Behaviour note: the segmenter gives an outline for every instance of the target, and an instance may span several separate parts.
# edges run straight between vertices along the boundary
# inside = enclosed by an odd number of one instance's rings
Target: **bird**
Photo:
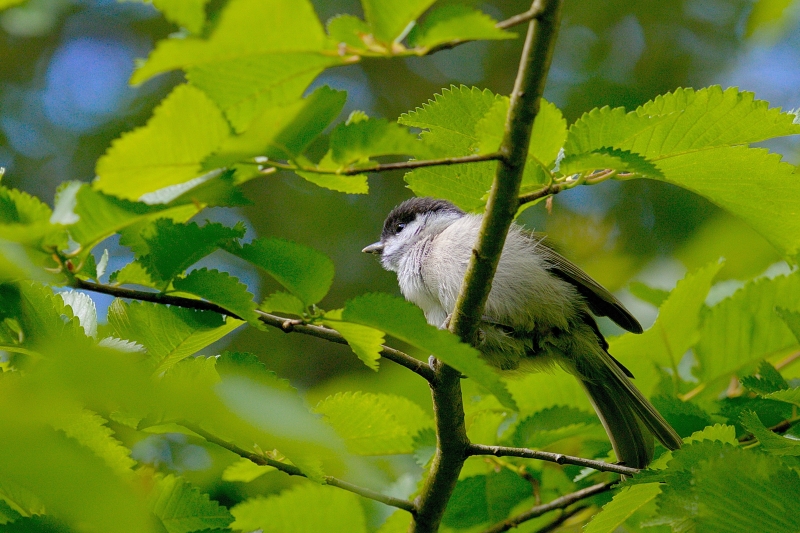
[[[652,460],[656,438],[669,450],[679,449],[682,442],[680,436],[632,382],[633,374],[607,351],[609,347],[593,316],[606,316],[629,332],[642,333],[642,326],[616,297],[546,243],[543,235],[531,232],[514,221],[508,232],[474,343],[484,360],[502,372],[510,374],[546,370],[557,365],[575,376],[582,385],[605,429],[619,462],[634,468],[644,468]],[[383,268],[396,273],[402,296],[422,309],[428,324],[447,329],[482,223],[483,215],[467,213],[449,201],[425,197],[414,197],[399,204],[386,217],[379,241],[364,248],[362,252],[378,254]]]

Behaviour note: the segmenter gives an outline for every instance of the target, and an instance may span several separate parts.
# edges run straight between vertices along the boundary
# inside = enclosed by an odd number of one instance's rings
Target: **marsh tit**
[[[508,233],[481,321],[476,347],[492,366],[507,372],[540,370],[556,364],[577,377],[588,395],[610,439],[618,459],[627,466],[642,468],[653,458],[654,436],[667,448],[673,450],[682,446],[678,434],[634,385],[630,371],[608,353],[608,345],[592,315],[606,316],[628,331],[641,334],[643,328],[620,301],[576,266],[545,244],[542,236],[527,231],[514,222]],[[420,307],[431,325],[447,328],[482,222],[482,215],[468,214],[449,202],[430,198],[412,198],[392,209],[385,221],[380,241],[364,248],[362,252],[378,254],[384,268],[397,274],[400,289],[405,298]]]

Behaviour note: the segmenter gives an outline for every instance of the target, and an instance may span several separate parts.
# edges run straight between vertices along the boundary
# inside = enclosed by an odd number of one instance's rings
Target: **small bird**
[[[488,363],[503,371],[520,372],[539,370],[557,364],[580,380],[605,428],[619,461],[634,468],[644,468],[653,458],[655,436],[670,451],[681,447],[681,438],[629,379],[633,377],[629,370],[608,353],[608,345],[592,315],[606,316],[628,331],[641,334],[642,326],[613,295],[576,266],[544,243],[542,235],[532,233],[513,222],[508,233],[482,318],[476,347]],[[391,211],[385,221],[380,241],[365,247],[362,252],[379,254],[384,268],[396,272],[402,295],[422,309],[429,324],[442,328],[447,327],[482,223],[482,216],[466,213],[448,201],[419,197],[405,201]]]

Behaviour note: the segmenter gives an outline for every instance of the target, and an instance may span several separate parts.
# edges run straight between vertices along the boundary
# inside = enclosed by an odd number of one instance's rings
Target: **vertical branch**
[[[504,136],[499,152],[502,156],[498,164],[479,238],[475,248],[452,316],[450,329],[466,342],[473,340],[484,308],[507,233],[518,206],[518,195],[528,150],[532,126],[539,109],[539,105],[551,59],[560,18],[562,0],[536,0],[530,10],[535,13],[529,25],[506,121]],[[437,448],[429,475],[415,503],[417,513],[409,531],[413,533],[432,533],[437,531],[446,507],[454,489],[467,454],[469,442],[466,434],[459,372],[432,358],[431,365],[435,373],[431,385],[437,432]]]

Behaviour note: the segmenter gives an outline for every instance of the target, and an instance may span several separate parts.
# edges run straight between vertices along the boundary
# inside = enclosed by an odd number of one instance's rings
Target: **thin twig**
[[[479,237],[457,299],[449,329],[467,343],[474,339],[506,236],[518,206],[517,198],[526,161],[533,123],[536,117],[550,64],[560,18],[562,0],[535,0],[530,9],[540,12],[536,19],[530,21],[509,106],[503,138],[498,151],[504,158],[499,159]],[[436,378],[431,384],[437,436],[437,447],[429,474],[416,501],[418,513],[410,528],[410,533],[432,533],[437,532],[447,504],[451,497],[466,457],[465,452],[469,444],[465,428],[460,372],[434,359],[432,364]]]
[[[615,464],[556,453],[523,448],[519,448],[498,446],[491,446],[479,444],[470,444],[467,448],[467,456],[474,456],[487,455],[499,457],[517,457],[541,460],[561,464],[568,464],[591,468],[600,471],[612,472],[623,475],[631,476],[639,472],[638,469]]]
[[[538,517],[553,510],[565,508],[574,503],[583,499],[608,491],[617,482],[608,482],[606,483],[600,483],[560,497],[545,504],[533,507],[527,511],[499,523],[483,531],[482,533],[502,533],[516,527],[525,522]],[[576,513],[573,513],[563,519],[565,520]]]
[[[549,533],[557,529],[565,522],[577,514],[583,511],[588,507],[584,506],[576,506],[575,508],[563,511],[558,517],[550,523],[537,530],[533,533]]]
[[[269,466],[293,476],[307,477],[299,468],[243,449],[214,435],[191,423],[183,421],[179,424],[201,436],[207,441],[224,448],[239,456],[247,459],[258,465]],[[412,502],[379,493],[330,476],[323,476],[325,484],[337,487],[389,506],[398,508],[414,514],[415,508]]]
[[[71,284],[73,288],[111,295],[116,297],[162,304],[192,309],[210,311],[241,320],[240,316],[212,302],[155,292],[144,291],[96,283],[74,278]],[[262,323],[286,332],[295,332],[312,336],[340,344],[348,344],[344,337],[334,330],[319,326],[304,324],[300,321],[274,315],[260,311],[256,311]],[[405,353],[387,346],[382,346],[381,356],[409,369],[429,381],[433,380],[433,371],[427,364]]]
[[[436,166],[446,166],[498,160],[502,159],[503,155],[499,153],[490,153],[488,154],[481,154],[425,160],[412,160],[361,167],[338,170],[330,170],[311,167],[300,167],[293,165],[269,161],[264,166],[293,171],[327,175],[350,176],[366,173],[371,173],[398,170],[408,170]]]

